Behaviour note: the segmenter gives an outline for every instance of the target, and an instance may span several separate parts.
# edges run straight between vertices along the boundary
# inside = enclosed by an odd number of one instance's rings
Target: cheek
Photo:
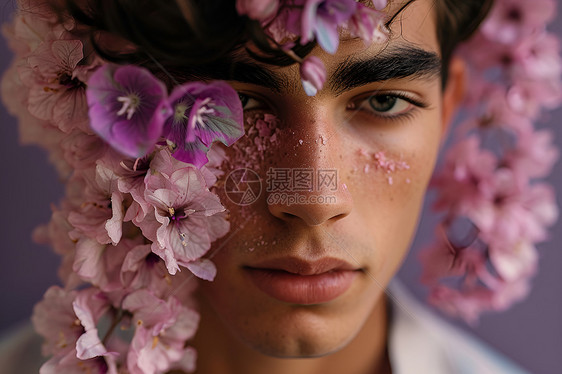
[[[434,166],[441,136],[441,123],[438,116],[432,115],[408,125],[401,131],[372,138],[368,141],[350,148],[349,158],[352,165],[346,178],[351,182],[349,188],[354,200],[354,211],[360,218],[362,235],[367,235],[373,244],[376,255],[372,262],[376,273],[389,278],[393,275],[408,250],[416,228],[423,200]]]

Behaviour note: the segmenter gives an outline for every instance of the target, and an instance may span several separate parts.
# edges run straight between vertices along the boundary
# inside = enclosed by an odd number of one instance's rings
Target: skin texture
[[[193,343],[198,352],[198,373],[348,373],[353,374],[390,372],[386,351],[387,323],[385,287],[396,272],[408,250],[417,225],[421,205],[448,122],[462,94],[463,64],[454,60],[451,65],[449,82],[443,93],[439,75],[405,78],[372,83],[337,93],[328,84],[314,97],[307,97],[301,87],[297,66],[269,69],[283,76],[286,83],[279,93],[257,85],[231,82],[234,88],[250,98],[246,107],[247,115],[263,112],[275,114],[281,121],[282,136],[278,146],[270,147],[256,171],[265,182],[268,167],[290,168],[336,169],[338,173],[338,191],[299,191],[304,196],[324,194],[337,197],[333,204],[267,204],[265,185],[259,200],[246,207],[237,206],[221,195],[228,209],[232,230],[226,237],[218,241],[211,252],[219,272],[214,282],[200,282],[199,298],[202,319],[199,331]],[[243,267],[286,255],[310,261],[324,257],[333,257],[344,260],[358,269],[358,275],[349,289],[335,300],[315,305],[301,305],[282,302],[260,291],[248,278]],[[418,0],[406,9],[391,26],[393,35],[388,48],[410,45],[438,54],[439,48],[431,0]],[[337,65],[351,55],[359,59],[370,58],[380,53],[382,46],[375,45],[365,48],[363,42],[343,37],[337,55],[331,56],[316,48],[313,53],[325,62],[329,78]],[[396,106],[402,110],[400,117],[389,118],[372,110],[367,100],[372,94],[402,93],[423,103],[425,108],[400,102]],[[370,157],[381,150],[391,160],[407,164],[409,169],[386,173]],[[394,12],[401,3],[395,3],[389,11]],[[243,139],[250,147],[254,139]]]

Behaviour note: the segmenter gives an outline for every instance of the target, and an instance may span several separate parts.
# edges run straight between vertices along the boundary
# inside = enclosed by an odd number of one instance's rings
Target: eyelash
[[[429,105],[405,93],[399,92],[385,92],[383,93],[377,93],[352,101],[347,107],[348,110],[360,110],[379,119],[383,119],[393,121],[410,119],[416,112],[418,108],[424,109],[430,106]],[[377,112],[368,101],[378,97],[386,97],[403,100],[409,104],[409,106],[406,110],[396,114],[382,114],[385,112]],[[362,109],[363,102],[372,107],[369,109]],[[413,108],[409,107],[413,106]]]
[[[251,111],[253,110],[262,109],[263,104],[263,100],[258,99],[252,96],[239,92],[238,93],[239,97],[242,104],[242,107],[245,112]],[[252,108],[245,108],[245,106],[252,100],[253,100],[260,104]]]
[[[410,119],[416,112],[418,108],[424,109],[429,107],[429,105],[403,92],[386,92],[373,94],[353,101],[345,108],[348,110],[360,110],[367,113],[369,115],[377,118],[391,121],[404,120]],[[377,115],[377,111],[371,107],[371,109],[361,109],[359,104],[366,102],[369,100],[378,97],[388,97],[406,101],[412,108],[409,107],[406,111],[396,114],[385,115],[380,112]],[[243,109],[246,112],[263,109],[263,101],[246,94],[239,92],[239,97],[241,101]],[[252,99],[258,104],[251,108],[244,108]],[[369,102],[367,105],[371,105]]]

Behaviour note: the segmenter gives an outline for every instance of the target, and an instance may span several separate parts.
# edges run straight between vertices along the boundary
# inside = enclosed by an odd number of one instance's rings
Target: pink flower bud
[[[375,9],[380,10],[384,9],[387,6],[388,0],[373,0],[372,2]]]
[[[236,5],[237,12],[241,15],[247,15],[249,18],[257,20],[265,20],[269,18],[275,14],[278,8],[279,4],[279,0],[237,0]]]
[[[302,84],[305,91],[308,96],[315,96],[318,90],[322,89],[323,86],[326,80],[326,71],[325,67],[323,63],[318,57],[312,56],[308,56],[302,63],[300,67],[300,71]]]

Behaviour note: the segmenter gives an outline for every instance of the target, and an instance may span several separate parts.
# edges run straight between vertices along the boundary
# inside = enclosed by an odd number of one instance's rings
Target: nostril
[[[339,214],[333,217],[332,219],[336,219],[334,220],[340,219],[345,217],[350,213],[342,213],[340,214]]]
[[[298,216],[294,214],[285,212],[282,213],[284,219],[293,219],[298,218]]]

